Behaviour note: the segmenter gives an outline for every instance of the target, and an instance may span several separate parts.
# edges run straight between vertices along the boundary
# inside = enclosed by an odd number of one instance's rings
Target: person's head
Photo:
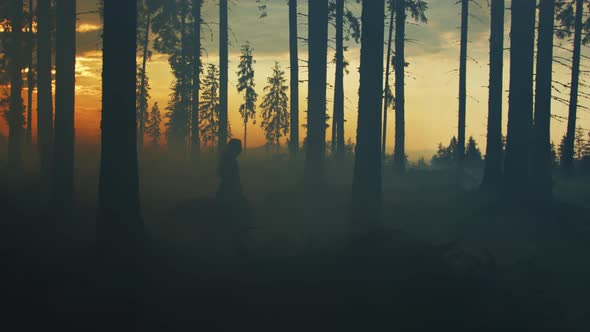
[[[241,140],[237,139],[231,139],[225,148],[225,152],[224,154],[229,157],[236,158],[242,151],[242,147]]]

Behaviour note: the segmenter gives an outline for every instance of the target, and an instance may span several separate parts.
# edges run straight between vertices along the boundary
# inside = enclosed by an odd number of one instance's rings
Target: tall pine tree
[[[219,127],[219,71],[216,65],[210,64],[207,67],[207,71],[202,86],[202,98],[200,99],[199,110],[199,129],[202,141],[205,146],[212,147],[216,146],[217,142]]]
[[[258,96],[255,90],[254,73],[253,63],[257,62],[253,59],[253,50],[249,43],[247,43],[242,46],[238,74],[238,81],[237,88],[239,93],[244,93],[244,101],[242,105],[240,105],[239,111],[244,123],[244,140],[243,145],[245,151],[247,148],[247,131],[250,119],[255,125],[256,121],[256,104]]]
[[[157,150],[159,148],[161,136],[161,127],[160,129],[162,119],[161,118],[161,114],[159,106],[156,101],[153,106],[149,115],[148,121],[146,121],[146,132],[151,139],[151,144],[153,149]]]
[[[280,67],[277,61],[272,69],[272,74],[267,80],[268,84],[264,89],[265,93],[261,107],[262,111],[261,116],[262,117],[261,126],[265,133],[267,144],[277,147],[277,152],[280,147],[280,139],[287,134],[289,129],[288,100],[286,80],[284,71]]]

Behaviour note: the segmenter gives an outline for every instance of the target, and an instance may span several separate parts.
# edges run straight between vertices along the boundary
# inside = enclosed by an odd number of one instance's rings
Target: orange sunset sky
[[[439,142],[447,143],[457,130],[460,7],[455,0],[429,1],[428,24],[408,23],[406,52],[409,65],[407,75],[406,100],[407,147],[411,160],[421,156],[429,158]],[[269,0],[268,17],[261,19],[254,0],[238,0],[230,2],[229,22],[230,26],[230,88],[229,112],[234,136],[242,138],[243,130],[238,111],[242,98],[235,89],[240,46],[248,40],[254,49],[257,90],[261,96],[272,65],[277,60],[288,75],[288,8],[285,0]],[[97,14],[83,14],[78,18],[78,51],[76,65],[76,124],[77,142],[98,143],[100,134],[101,56],[100,33],[101,23]],[[489,12],[484,0],[483,7],[471,6],[468,53],[468,67],[467,135],[473,135],[484,152],[487,115]],[[360,47],[351,40],[345,55],[350,63],[349,74],[345,76],[345,96],[346,138],[355,138]],[[164,112],[173,79],[166,55],[155,53],[147,66],[151,89],[150,107],[157,101]],[[218,14],[215,0],[206,0],[202,16],[209,26],[203,34],[205,53],[203,62],[217,64]],[[508,87],[510,12],[507,10],[505,36],[505,91]],[[264,145],[264,137],[258,125],[250,125],[248,141],[250,146]],[[565,132],[565,121],[552,120],[552,139],[557,145]],[[569,70],[562,65],[554,63],[554,80],[569,84]],[[303,82],[300,88],[301,123],[305,122],[306,96],[307,84]],[[78,0],[78,12],[96,11],[96,0]],[[590,130],[590,116],[586,110],[579,109],[578,125]],[[388,152],[392,151],[394,134],[393,113],[389,113]],[[553,113],[564,118],[567,114],[567,106],[554,100]],[[306,17],[300,16],[299,33],[302,38],[307,36]],[[301,40],[299,59],[307,60],[307,46]],[[570,53],[557,47],[554,54],[559,57],[572,58]],[[360,5],[350,0],[346,6],[360,15]],[[334,64],[329,63],[328,81],[331,85],[334,80]],[[328,86],[328,114],[332,112],[331,102],[333,90]],[[556,41],[564,48],[571,49],[571,40]],[[0,134],[7,135],[6,123],[3,119],[0,123]],[[307,72],[303,60],[300,79],[307,80]],[[555,95],[567,99],[569,91],[564,88]],[[300,1],[299,11],[304,14],[307,10],[306,1]],[[505,95],[504,121],[507,117],[508,91]],[[579,104],[590,107],[589,101],[581,95]],[[589,59],[582,59],[582,67],[589,66]],[[590,55],[587,47],[583,47],[583,54]],[[584,94],[588,88],[582,85],[581,90]],[[583,75],[582,84],[588,78]],[[330,35],[335,35],[331,26]]]

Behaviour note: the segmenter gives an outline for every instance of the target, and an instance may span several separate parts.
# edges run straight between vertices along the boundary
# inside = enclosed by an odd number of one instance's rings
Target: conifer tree
[[[573,43],[571,73],[570,93],[568,107],[568,114],[566,138],[561,163],[561,167],[566,175],[572,175],[574,171],[575,138],[579,88],[580,84],[580,78],[581,46],[590,43],[590,36],[588,32],[590,29],[590,19],[584,13],[588,0],[561,0],[556,3],[556,19],[559,24],[555,30],[556,36],[560,39],[564,39],[573,36]]]
[[[406,35],[407,13],[416,22],[428,23],[425,14],[428,8],[428,4],[423,0],[395,0],[394,4],[395,14],[395,54],[394,58],[395,84],[395,90],[394,94],[395,98],[395,140],[393,164],[395,169],[400,172],[404,172],[406,163],[405,140],[405,84],[406,68],[407,64],[405,55]]]
[[[272,69],[274,73],[267,79],[268,85],[263,89],[266,93],[261,104],[262,114],[262,119],[261,126],[265,133],[266,140],[268,145],[275,145],[278,151],[280,144],[280,138],[287,135],[289,127],[288,101],[286,80],[284,71],[280,67],[277,61]]]
[[[137,86],[138,133],[138,148],[140,152],[143,149],[144,131],[147,124],[145,120],[149,117],[148,111],[149,87],[147,73],[147,61],[151,59],[152,53],[150,49],[150,38],[152,19],[153,13],[157,11],[160,6],[156,1],[148,0],[138,0],[137,31],[137,48],[138,56],[142,57],[141,65],[138,64],[137,75],[138,77]]]
[[[195,59],[192,55],[197,52],[193,41],[194,35],[193,27],[194,23],[193,2],[188,0],[161,1],[161,9],[154,13],[152,27],[153,31],[156,36],[153,46],[156,51],[169,55],[168,61],[175,79],[173,83],[166,115],[168,119],[166,126],[167,143],[171,150],[179,154],[186,153],[188,143],[190,139],[190,122],[192,115],[193,89],[196,83],[193,79],[193,72]]]
[[[464,158],[466,166],[476,167],[480,165],[483,160],[482,159],[482,154],[473,136],[470,136],[465,150],[465,156]]]
[[[219,128],[219,72],[218,67],[210,63],[207,67],[207,72],[202,85],[203,89],[202,97],[200,98],[199,109],[199,129],[203,144],[206,146],[215,146],[217,143],[217,135]]]
[[[585,135],[584,130],[583,128],[578,126],[576,130],[575,137],[575,150],[574,157],[575,155],[575,160],[580,160],[584,157],[586,144],[585,139]]]
[[[247,149],[247,129],[250,119],[255,125],[256,121],[256,104],[258,96],[255,90],[254,74],[253,64],[256,62],[253,58],[252,54],[253,50],[248,42],[242,46],[240,60],[238,75],[238,82],[237,86],[238,92],[244,93],[244,103],[240,107],[239,111],[244,123],[244,149]]]
[[[161,135],[161,131],[160,127],[161,123],[161,113],[157,101],[153,106],[149,115],[149,117],[146,122],[146,131],[151,140],[152,147],[155,149],[158,149],[160,143]]]
[[[138,111],[138,148],[140,152],[143,147],[143,136],[145,129],[147,125],[147,121],[149,117],[148,104],[150,97],[149,91],[151,89],[148,76],[142,73],[142,68],[139,64],[137,67],[136,80],[136,107]]]

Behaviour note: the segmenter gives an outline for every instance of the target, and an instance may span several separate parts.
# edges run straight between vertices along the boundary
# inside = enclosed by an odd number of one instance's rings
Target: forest
[[[46,329],[101,331],[384,331],[500,331],[513,330],[590,331],[590,135],[588,118],[590,94],[590,0],[0,0],[0,253],[3,263],[0,286],[8,308],[4,322],[10,332]],[[421,38],[449,25],[457,28],[458,41],[435,46],[453,54],[453,84],[437,87],[437,93],[454,100],[450,127],[447,113],[421,110],[419,104],[435,109],[449,106],[438,97],[417,91],[415,81],[438,82],[437,69],[447,59],[427,41],[412,36],[425,25],[435,25]],[[485,71],[484,101],[477,99],[473,81]],[[418,114],[436,124],[416,134]],[[431,57],[426,69],[416,49]],[[480,133],[470,117],[485,119]],[[100,66],[87,68],[90,53]],[[485,64],[475,58],[475,51],[485,53]],[[256,31],[250,40],[242,38],[244,31]],[[256,21],[256,30],[243,23]],[[89,75],[99,83],[89,86]]]

